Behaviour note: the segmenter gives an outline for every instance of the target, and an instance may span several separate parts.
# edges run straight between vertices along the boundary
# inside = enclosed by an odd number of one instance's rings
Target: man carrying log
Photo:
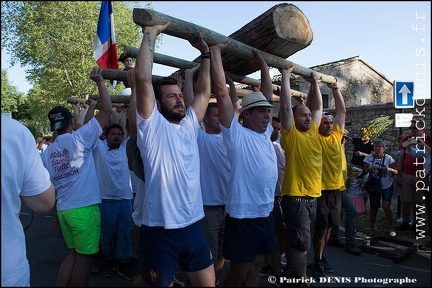
[[[231,173],[228,184],[230,188],[227,194],[224,242],[223,251],[225,258],[231,261],[231,268],[225,280],[224,286],[231,287],[259,287],[259,278],[265,255],[276,248],[276,236],[271,212],[273,208],[275,188],[278,174],[276,156],[270,136],[273,130],[271,123],[273,105],[268,102],[272,94],[272,86],[267,64],[255,49],[253,63],[261,68],[261,91],[251,92],[243,98],[242,107],[239,111],[243,117],[243,125],[239,123],[230,97],[226,86],[221,54],[221,49],[228,45],[219,46],[211,46],[211,68],[214,92],[216,96],[219,115],[220,127],[231,166]]]
[[[190,106],[186,109],[181,90],[174,77],[166,77],[152,85],[152,72],[155,42],[157,36],[172,24],[171,20],[163,25],[143,26],[144,37],[138,54],[136,66],[137,126],[137,143],[143,160],[145,173],[145,191],[137,191],[145,194],[141,203],[135,203],[142,208],[141,224],[141,245],[143,264],[145,273],[142,277],[148,285],[165,287],[172,286],[177,263],[186,274],[192,285],[202,287],[215,286],[215,275],[212,257],[208,244],[199,224],[199,220],[204,217],[200,180],[200,161],[197,140],[198,134],[211,94],[209,46],[203,41],[201,33],[198,33],[198,39],[190,44],[202,53],[201,67],[196,88],[196,93]]]
[[[320,124],[322,115],[322,99],[317,80],[313,74],[305,79],[311,84],[308,97],[314,97],[314,100],[309,107],[303,104],[292,107],[290,84],[289,80],[293,67],[286,69],[279,69],[282,75],[280,99],[281,137],[280,143],[285,152],[286,165],[285,175],[281,190],[282,198],[281,202],[286,228],[286,253],[287,263],[284,273],[285,277],[307,279],[307,251],[311,248],[313,226],[317,209],[317,198],[321,196],[322,150],[318,128]],[[303,282],[303,286],[311,283]]]

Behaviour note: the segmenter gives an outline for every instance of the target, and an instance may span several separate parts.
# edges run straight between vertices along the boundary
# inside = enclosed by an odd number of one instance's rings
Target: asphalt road
[[[325,254],[327,259],[334,269],[334,273],[326,273],[326,278],[322,279],[325,283],[314,283],[312,287],[401,287],[400,282],[404,281],[403,287],[431,287],[431,250],[419,250],[408,253],[408,257],[399,263],[390,258],[374,253],[363,252],[360,256],[351,255],[342,248],[332,247],[326,247]],[[38,287],[55,287],[58,270],[62,262],[69,252],[62,237],[56,237],[56,228],[53,224],[55,217],[55,211],[42,215],[30,212],[29,208],[23,207],[21,215],[21,219],[24,227],[28,227],[25,231],[27,247],[27,256],[29,260],[31,269],[31,286]],[[90,280],[90,287],[132,287],[132,282],[118,275],[111,278],[105,278],[100,274],[92,274]],[[380,241],[371,243],[372,247],[379,246],[380,251],[401,255],[409,246]],[[272,279],[263,275],[260,279],[260,286],[265,287],[281,286],[280,283],[286,280],[282,278]],[[227,260],[221,280],[222,284],[229,269],[230,264]],[[186,277],[180,272],[176,275],[179,280],[184,281]],[[358,235],[357,244],[361,245],[365,243],[362,239],[362,235]],[[398,235],[396,239],[407,241],[412,241],[415,239],[405,238]],[[307,272],[312,276],[314,271],[311,269]],[[309,253],[309,258],[312,259],[314,253]],[[277,285],[269,283],[275,279]],[[340,232],[342,236],[344,231],[342,227]],[[385,284],[387,282],[394,282]]]

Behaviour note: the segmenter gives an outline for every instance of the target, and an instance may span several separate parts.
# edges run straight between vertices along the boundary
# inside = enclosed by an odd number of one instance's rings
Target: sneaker
[[[103,272],[103,277],[107,277],[106,278],[114,276],[114,263],[111,261],[107,261],[105,264]]]
[[[396,231],[405,231],[409,229],[410,229],[410,227],[409,223],[405,222],[402,223],[402,224],[396,227],[395,228]],[[412,228],[412,225],[411,226]]]
[[[356,255],[360,255],[362,252],[359,248],[355,243],[346,243],[344,247],[346,251],[347,251],[351,254]]]
[[[120,276],[124,276],[127,280],[133,280],[137,277],[137,273],[134,271],[133,270],[130,264],[131,263],[121,263],[118,268],[117,272]]]
[[[323,255],[322,259],[324,271],[328,273],[333,273],[334,271],[334,270],[329,264],[324,256]]]
[[[185,287],[185,286],[184,282],[179,281],[175,276],[173,282],[173,287]]]
[[[328,246],[332,246],[342,248],[344,247],[344,244],[338,239],[340,238],[335,238],[337,239],[329,239],[327,243]]]
[[[262,268],[260,272],[260,276],[269,276],[274,275],[273,272],[273,270],[271,266],[269,265],[265,266],[267,267]]]
[[[314,267],[314,277],[316,278],[325,277],[324,270],[324,265],[322,261],[315,260]]]
[[[91,268],[91,272],[94,273],[98,273],[103,272],[104,268],[100,262],[101,261],[95,260],[92,265]]]

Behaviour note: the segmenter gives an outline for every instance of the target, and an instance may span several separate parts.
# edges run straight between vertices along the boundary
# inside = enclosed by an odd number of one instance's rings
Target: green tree
[[[16,86],[12,86],[9,80],[8,74],[7,70],[3,69],[1,71],[1,112],[10,112],[14,113],[18,112],[18,108],[25,100],[25,93],[19,92]]]
[[[26,70],[27,79],[33,86],[26,100],[29,115],[28,124],[40,127],[44,133],[49,131],[49,123],[46,115],[51,108],[57,105],[67,105],[66,101],[67,97],[73,97],[84,98],[87,94],[98,94],[96,85],[88,78],[92,67],[97,65],[93,57],[93,50],[101,4],[101,2],[43,1],[1,1],[2,38],[1,46],[8,51],[11,56],[11,66],[19,62]],[[138,7],[138,2],[123,2],[112,1],[117,48],[119,57],[124,46],[138,46],[141,42],[142,37],[141,28],[133,22],[132,14],[133,8]],[[147,2],[146,7],[139,8],[151,8],[151,4]],[[3,107],[3,87],[2,89],[2,111]]]

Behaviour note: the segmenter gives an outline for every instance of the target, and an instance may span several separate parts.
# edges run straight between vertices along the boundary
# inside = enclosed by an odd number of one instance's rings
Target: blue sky
[[[201,2],[184,2],[156,1],[151,3],[155,11],[201,26],[223,35],[229,35],[277,4],[284,3],[290,3],[296,6],[305,14],[309,21],[314,35],[311,45],[289,57],[288,60],[304,67],[314,66],[360,55],[363,59],[387,77],[390,81],[415,81],[415,90],[420,91],[420,85],[425,85],[426,92],[415,95],[422,98],[430,98],[431,42],[431,1],[377,2],[278,2],[268,1],[248,2],[215,1]],[[157,50],[158,53],[164,54],[187,60],[194,60],[200,53],[185,40],[165,35],[162,47]],[[2,69],[7,68],[12,85],[17,86],[20,91],[26,92],[30,87],[26,82],[24,69],[19,66],[9,68],[8,58],[2,49]],[[154,74],[167,76],[178,69],[155,64],[154,69]],[[255,73],[249,76],[258,79],[259,75]],[[420,76],[427,81],[415,78]],[[426,73],[424,77],[420,75]],[[89,49],[93,48],[92,44]]]

